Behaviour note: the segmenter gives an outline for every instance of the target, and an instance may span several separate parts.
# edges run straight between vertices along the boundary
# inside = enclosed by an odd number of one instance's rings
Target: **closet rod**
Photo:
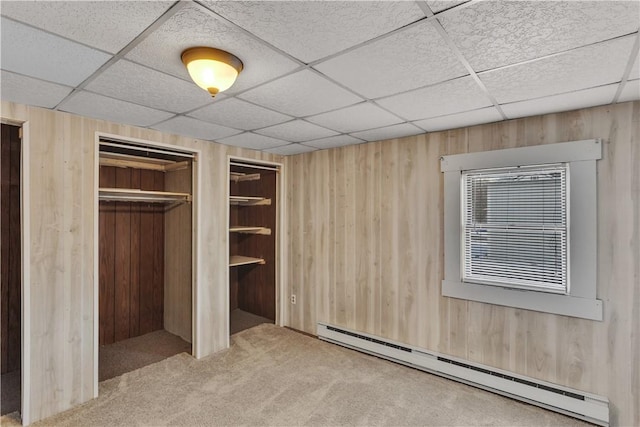
[[[136,202],[159,203],[174,203],[191,202],[192,199],[190,194],[186,193],[177,193],[157,191],[147,191],[135,189],[109,188],[99,188],[99,200],[104,201],[121,201]]]

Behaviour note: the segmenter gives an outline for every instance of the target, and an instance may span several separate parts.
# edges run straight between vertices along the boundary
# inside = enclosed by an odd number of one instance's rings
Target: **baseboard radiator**
[[[609,403],[607,398],[535,379],[510,372],[421,349],[364,333],[322,323],[317,323],[317,336],[323,340],[415,368],[502,395],[603,426],[609,426]]]

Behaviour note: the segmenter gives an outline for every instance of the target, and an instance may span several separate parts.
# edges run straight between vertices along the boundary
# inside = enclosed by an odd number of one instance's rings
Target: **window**
[[[463,198],[462,245],[463,281],[468,282],[566,294],[568,289],[567,258],[567,165],[551,165],[547,166],[480,170],[463,172],[461,181]]]
[[[441,169],[445,178],[445,277],[442,283],[442,291],[445,296],[602,321],[602,302],[596,298],[596,266],[597,256],[596,233],[596,160],[601,158],[602,147],[598,139],[520,148],[446,156],[442,158]]]

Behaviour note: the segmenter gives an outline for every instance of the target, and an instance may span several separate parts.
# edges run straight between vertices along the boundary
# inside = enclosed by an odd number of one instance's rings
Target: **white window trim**
[[[603,321],[603,304],[596,296],[597,262],[597,203],[596,160],[602,159],[602,144],[599,139],[587,140],[446,156],[441,158],[441,170],[444,174],[444,220],[445,252],[445,276],[442,282],[442,292],[444,296],[594,320]],[[461,171],[467,170],[560,163],[568,163],[571,179],[569,220],[571,236],[569,246],[571,287],[569,294],[565,295],[479,284],[463,283],[461,279]]]

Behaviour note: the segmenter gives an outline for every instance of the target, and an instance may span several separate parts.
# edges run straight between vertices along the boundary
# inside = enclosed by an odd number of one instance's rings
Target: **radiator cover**
[[[448,356],[345,328],[319,322],[317,326],[317,334],[320,339],[434,374],[541,407],[603,426],[609,426],[609,402],[607,398],[487,366]]]

